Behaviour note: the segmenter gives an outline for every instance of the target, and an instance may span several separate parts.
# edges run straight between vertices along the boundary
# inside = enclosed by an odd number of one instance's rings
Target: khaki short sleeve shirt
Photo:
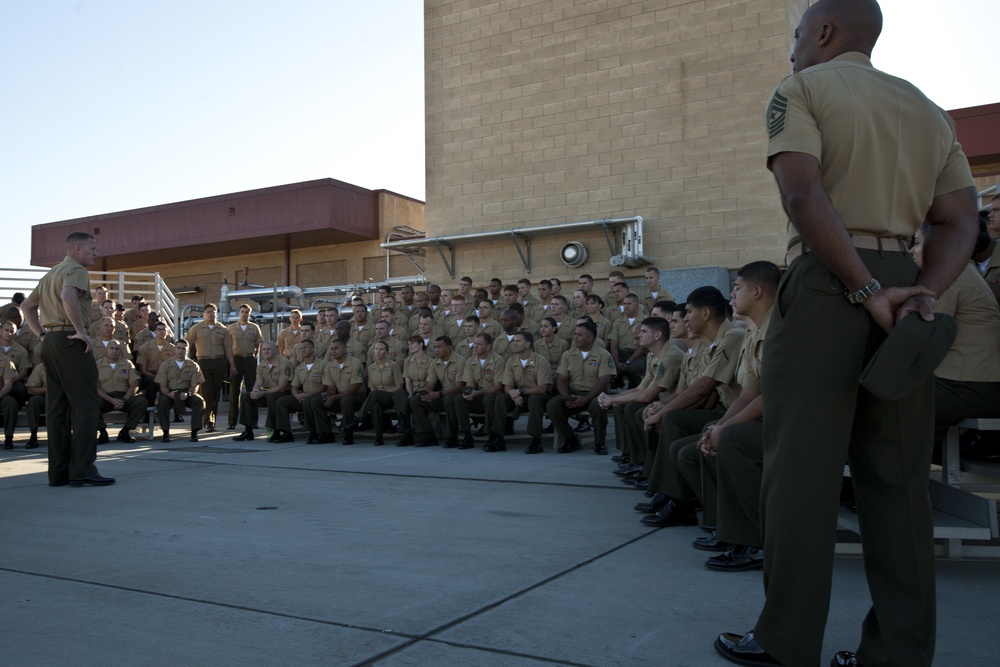
[[[527,360],[523,360],[518,356],[512,357],[505,362],[503,375],[501,380],[503,385],[506,389],[527,388],[552,384],[552,370],[548,360],[538,353],[532,352]]]
[[[567,351],[562,357],[556,374],[567,376],[570,391],[574,394],[587,394],[596,386],[602,377],[616,375],[616,371],[612,357],[607,350],[594,345],[585,359],[581,350],[575,347]]]
[[[973,265],[967,265],[955,281],[936,302],[935,311],[953,316],[957,325],[957,335],[947,355],[936,370],[936,376],[950,380],[968,382],[1000,382],[1000,309],[990,289]]]

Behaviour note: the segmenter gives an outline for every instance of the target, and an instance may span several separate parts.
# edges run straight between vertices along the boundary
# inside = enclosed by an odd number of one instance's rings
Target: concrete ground
[[[362,434],[355,446],[290,444],[232,441],[233,432],[221,431],[194,443],[182,440],[99,447],[98,467],[119,482],[108,488],[47,487],[45,449],[0,451],[0,664],[13,666],[70,663],[78,665],[503,665],[665,665],[669,667],[728,665],[711,647],[718,632],[750,630],[763,601],[761,572],[715,573],[702,567],[708,553],[692,550],[690,541],[705,534],[697,528],[648,529],[631,506],[645,498],[610,474],[613,463],[586,450],[568,455],[523,455],[523,441],[504,453],[427,448],[376,447]],[[938,665],[971,667],[995,665],[1000,646],[995,610],[1000,594],[1000,562],[971,560],[938,562]],[[855,646],[870,601],[860,558],[838,557],[823,659]]]

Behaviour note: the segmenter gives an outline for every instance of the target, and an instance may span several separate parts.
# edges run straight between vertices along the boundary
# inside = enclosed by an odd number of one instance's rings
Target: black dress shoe
[[[840,651],[835,654],[830,663],[831,667],[861,667],[861,664],[854,653],[849,651]]]
[[[475,442],[473,437],[471,433],[466,433],[462,439],[459,444],[460,448],[465,449],[470,449],[475,447]]]
[[[760,548],[741,545],[733,545],[720,555],[710,558],[705,561],[706,568],[719,571],[736,571],[759,570],[763,568],[763,552]]]
[[[607,455],[608,451],[604,443],[595,443],[594,448],[594,453],[598,455]]]
[[[412,435],[404,435],[397,443],[397,447],[403,447],[410,446],[414,445],[414,440]]]
[[[361,423],[359,419],[355,418],[350,422],[346,424],[342,424],[341,429],[343,431],[346,433],[355,431],[361,429]]]
[[[282,431],[281,430],[280,435],[274,438],[273,442],[277,444],[294,442],[294,437],[291,433]]]
[[[164,433],[161,438],[161,442],[166,443],[170,442],[171,441],[171,437],[169,433]]]
[[[690,544],[696,549],[700,549],[703,551],[725,551],[733,545],[728,542],[724,542],[720,540],[718,534],[713,530],[711,535],[707,537],[700,537]]]
[[[481,437],[485,435],[486,435],[486,431],[485,424],[483,424],[477,429],[473,435],[476,437]]]
[[[229,423],[226,429],[231,431],[236,429],[237,424],[235,423]]]
[[[354,445],[354,436],[353,432],[347,431],[349,432],[345,432],[342,443],[344,445]],[[291,438],[291,434],[288,434],[289,438]],[[292,441],[294,439],[290,439],[288,442]]]
[[[648,488],[649,480],[645,478],[636,478],[634,486],[635,489],[644,491]]]
[[[628,466],[620,467],[612,471],[613,474],[621,477],[626,477],[635,476],[635,474],[639,473],[643,470],[643,466],[632,466]]]
[[[134,443],[138,441],[125,429],[122,429],[118,434],[116,439],[120,442],[129,443]]]
[[[91,486],[106,486],[114,484],[116,482],[115,478],[107,477],[97,474],[74,480],[69,480],[69,485],[74,487]]]
[[[8,450],[13,449],[14,445],[13,444],[13,440],[11,439],[5,439],[3,449]]]
[[[542,432],[544,434],[553,434],[554,432],[554,427],[552,423],[549,423],[547,426],[543,427]]]
[[[189,441],[192,442],[197,442],[199,441],[199,437],[197,431],[192,431],[190,435]]]
[[[590,431],[592,427],[589,421],[581,421],[574,429],[574,433],[584,433]]]
[[[633,509],[638,512],[645,514],[654,514],[660,511],[670,500],[667,496],[659,493],[656,493],[649,502],[641,503],[636,504]]]
[[[778,661],[765,652],[755,640],[752,631],[742,635],[732,633],[723,633],[716,639],[714,646],[721,655],[733,662],[744,665],[781,665]]]
[[[254,440],[255,437],[253,431],[248,429],[239,435],[233,437],[233,441],[247,441]]]
[[[336,436],[331,432],[323,434],[316,435],[311,444],[332,444],[336,442]]]
[[[444,445],[444,448],[457,448],[459,445],[459,441],[457,437],[448,437]]]
[[[532,441],[526,449],[524,450],[526,454],[539,454],[543,452],[542,445],[540,439],[534,438],[533,437]]]
[[[697,517],[693,508],[686,503],[680,503],[675,500],[670,500],[656,515],[644,517],[641,521],[643,525],[658,527],[689,526],[698,525]]]
[[[505,443],[503,439],[499,439],[494,443],[485,445],[482,449],[486,452],[495,452],[506,451],[506,447]]]
[[[25,445],[25,449],[33,449],[39,447],[39,443],[36,435],[32,435],[26,443]]]
[[[438,446],[440,443],[435,434],[429,434],[423,438],[420,442],[416,444],[416,447],[425,447]]]
[[[214,423],[209,423],[204,426],[204,430],[208,432],[216,432],[216,428]]]
[[[173,421],[176,423],[180,423],[184,421],[183,417],[179,414],[175,414]]]
[[[612,456],[611,461],[613,462],[623,464],[628,464],[630,461],[630,457],[624,454]]]
[[[105,429],[101,429],[98,436],[97,440],[97,444],[106,444],[110,441],[108,433]]]
[[[580,443],[578,439],[574,435],[574,437],[567,439],[563,445],[558,448],[557,453],[569,453],[580,450],[582,448]]]
[[[384,437],[382,436],[376,436],[373,443],[374,446],[381,446],[385,444]]]

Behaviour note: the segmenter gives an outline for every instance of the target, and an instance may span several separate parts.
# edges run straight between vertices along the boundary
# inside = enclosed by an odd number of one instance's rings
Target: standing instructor
[[[856,654],[845,650],[834,656],[833,665],[930,666],[934,655],[935,620],[933,528],[928,486],[933,430],[933,376],[914,382],[911,394],[897,401],[881,399],[858,384],[863,369],[890,331],[909,313],[932,321],[935,300],[960,273],[972,250],[977,224],[972,176],[949,116],[911,84],[874,69],[869,58],[883,26],[880,8],[874,0],[819,0],[806,11],[795,33],[792,74],[778,86],[767,109],[768,167],[774,175],[789,222],[788,271],[782,280],[767,339],[768,359],[761,376],[765,416],[762,498],[765,604],[753,631],[744,635],[725,633],[715,641],[718,652],[741,664],[819,666],[830,599],[839,497],[844,461],[850,465],[860,520],[865,569],[872,599]],[[930,224],[922,269],[916,266],[905,245],[926,218]]]
[[[48,439],[49,486],[103,486],[116,483],[114,478],[101,476],[96,467],[96,438],[100,409],[97,365],[91,353],[91,341],[87,333],[91,314],[90,278],[86,267],[93,265],[97,255],[96,239],[86,232],[73,232],[66,239],[66,258],[49,271],[22,305],[26,322],[31,330],[42,338],[41,357],[46,369],[48,386],[46,408],[49,438]]]

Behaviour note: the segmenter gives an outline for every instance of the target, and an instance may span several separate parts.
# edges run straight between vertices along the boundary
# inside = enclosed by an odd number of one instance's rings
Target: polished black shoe
[[[459,445],[459,441],[457,437],[448,437],[444,445],[444,448],[457,448]]]
[[[638,512],[645,514],[654,514],[660,511],[670,500],[668,497],[662,494],[656,493],[651,499],[650,501],[636,504],[633,509]]]
[[[198,432],[196,431],[192,431],[190,435],[189,441],[192,442],[198,442],[199,440]]]
[[[504,436],[510,436],[514,435],[514,422],[512,418],[508,417],[505,423]]]
[[[706,551],[716,551],[723,552],[735,545],[719,540],[714,530],[709,536],[695,539],[692,544],[693,548]]]
[[[205,424],[204,429],[208,432],[215,432],[216,428],[214,423],[207,423],[209,424]]]
[[[416,444],[416,447],[426,447],[437,446],[440,444],[438,438],[433,434],[429,434]]]
[[[13,441],[12,439],[5,439],[3,448],[6,450],[9,450],[14,448]]]
[[[589,421],[581,421],[574,429],[574,433],[584,433],[590,431],[592,427]]]
[[[381,446],[385,444],[384,437],[382,436],[376,436],[374,439],[373,445],[376,446]]]
[[[542,432],[544,434],[553,434],[554,432],[554,427],[552,423],[550,422],[547,426],[543,427]]]
[[[282,431],[278,432],[276,430],[276,434],[281,433],[275,437],[273,441],[276,444],[289,443],[294,442],[294,436],[290,432],[286,432]]]
[[[686,526],[695,526],[698,522],[694,509],[689,505],[685,503],[679,503],[675,500],[670,500],[662,509],[652,516],[647,516],[642,519],[641,523],[648,526],[661,527]]]
[[[831,667],[862,667],[855,654],[850,651],[840,651],[835,654],[830,663]]]
[[[486,429],[485,424],[483,424],[473,433],[474,437],[482,437],[487,434],[486,433]]]
[[[636,478],[635,483],[633,486],[635,489],[644,491],[648,489],[649,480],[645,478]]]
[[[164,433],[161,438],[161,442],[163,443],[167,443],[171,441],[171,437],[169,433]]]
[[[569,453],[580,450],[582,448],[580,442],[575,436],[567,440],[562,446],[558,448],[557,453]]]
[[[397,442],[397,446],[399,447],[414,446],[414,441],[412,435],[405,435]]]
[[[235,441],[247,441],[254,440],[255,436],[252,430],[248,429],[242,433],[232,438]]]
[[[332,444],[336,442],[336,436],[331,432],[323,434],[312,434],[306,444]]]
[[[138,441],[132,436],[130,434],[127,429],[122,429],[118,434],[116,439],[120,442],[129,443],[134,443]]]
[[[184,422],[184,418],[180,415],[175,413],[173,421],[176,423],[180,423]]]
[[[342,445],[354,445],[354,436],[353,432],[349,431],[344,434]],[[288,442],[292,441],[291,434],[288,434],[289,438]]]
[[[732,633],[722,633],[715,641],[714,646],[721,655],[733,662],[743,665],[781,665],[778,661],[765,652],[755,640],[752,631],[742,635]]]
[[[231,431],[236,429],[237,425],[236,423],[229,423],[226,429]]]
[[[595,443],[594,448],[594,453],[598,455],[607,455],[608,451],[604,443]]]
[[[114,484],[116,482],[115,478],[107,477],[97,474],[74,480],[69,480],[69,485],[74,487],[91,486],[106,486]]]
[[[762,549],[741,545],[733,545],[720,555],[709,558],[705,561],[705,567],[712,570],[725,571],[736,571],[759,570],[763,568],[764,559]]]
[[[623,464],[628,464],[630,461],[630,457],[624,454],[614,455],[616,456],[611,457],[611,461],[616,463]]]
[[[388,434],[397,434],[398,432],[396,425],[392,423],[388,423],[390,424],[385,428],[385,433]]]
[[[635,476],[635,474],[639,473],[643,470],[643,466],[632,466],[630,465],[622,467],[620,466],[616,469],[612,471],[613,474],[622,477],[626,477]]]
[[[540,439],[534,437],[528,447],[524,450],[526,454],[538,454],[543,453],[543,448]]]
[[[97,444],[105,444],[109,443],[110,439],[108,434],[105,429],[100,429],[99,434],[97,440]]]
[[[353,432],[361,428],[361,423],[359,419],[355,418],[350,422],[346,424],[342,424],[341,430],[347,433]]]
[[[475,447],[475,442],[473,437],[471,433],[466,433],[460,442],[458,446],[462,449],[470,449]]]
[[[36,434],[32,434],[28,440],[25,445],[25,449],[34,449],[39,447],[39,443]]]
[[[493,443],[485,445],[482,449],[486,452],[495,452],[506,451],[506,446],[504,441],[501,437]]]

